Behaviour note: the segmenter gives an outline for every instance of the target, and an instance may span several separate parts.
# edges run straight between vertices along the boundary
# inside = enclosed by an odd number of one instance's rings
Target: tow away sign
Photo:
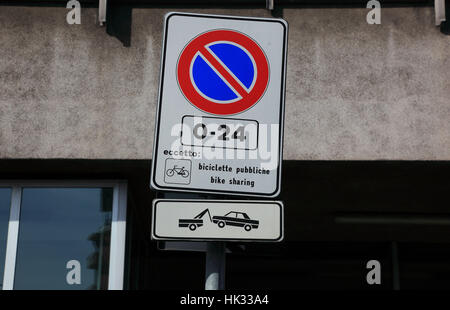
[[[180,13],[169,13],[165,18],[165,24],[159,95],[151,175],[151,187],[158,190],[202,192],[271,197],[278,196],[280,189],[283,131],[287,37],[287,24],[284,20]]]
[[[153,201],[152,232],[152,238],[158,240],[178,240],[209,241],[213,240],[232,241],[266,241],[277,242],[283,240],[283,205],[281,201],[221,200],[201,200],[157,199]]]

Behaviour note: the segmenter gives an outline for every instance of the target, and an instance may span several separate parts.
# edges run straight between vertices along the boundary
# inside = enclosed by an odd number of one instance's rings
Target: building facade
[[[414,288],[449,288],[445,280],[450,274],[450,180],[450,38],[436,27],[433,2],[400,1],[381,8],[381,24],[368,24],[366,17],[370,10],[360,3],[343,7],[333,0],[322,6],[301,5],[281,6],[275,10],[289,25],[282,191],[279,199],[285,203],[285,240],[280,244],[256,243],[227,243],[227,288],[391,289]],[[188,7],[162,8],[145,1],[135,6],[119,4],[114,15],[109,8],[107,28],[98,24],[99,12],[97,1],[81,1],[81,24],[68,24],[66,2],[41,4],[20,2],[0,5],[0,279],[3,289],[109,289],[203,288],[204,254],[201,249],[194,252],[169,250],[178,246],[150,240],[151,200],[157,197],[212,197],[153,192],[149,183],[159,79],[164,14],[171,11],[244,16],[271,17],[273,13],[258,2],[230,7],[213,1],[210,8]],[[366,262],[377,259],[383,265],[381,285],[368,285]],[[123,37],[124,19],[129,25],[130,35]],[[131,13],[122,17],[117,11]],[[176,283],[168,279],[177,276]]]

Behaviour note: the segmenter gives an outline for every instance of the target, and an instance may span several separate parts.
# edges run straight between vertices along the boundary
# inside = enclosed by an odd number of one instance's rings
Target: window
[[[237,213],[237,218],[242,219],[250,219],[246,214],[242,213]]]
[[[7,241],[4,289],[67,289],[71,290],[102,289],[123,289],[123,282],[126,214],[126,184],[119,182],[65,182],[53,183],[45,182],[35,183],[25,182],[13,187],[12,200]],[[0,210],[1,208],[1,191],[0,193]]]
[[[237,217],[237,216],[236,212],[230,212],[226,214],[225,217]]]

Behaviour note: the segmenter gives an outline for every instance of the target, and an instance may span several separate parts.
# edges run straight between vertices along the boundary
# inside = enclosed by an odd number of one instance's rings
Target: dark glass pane
[[[448,280],[450,277],[450,248],[448,244],[434,243],[399,243],[399,250],[400,289],[409,290],[449,290],[450,286]]]
[[[108,281],[109,256],[113,190],[109,188],[23,188],[21,212],[14,289],[107,289]],[[73,264],[66,268],[69,261]]]
[[[0,188],[0,291],[3,286],[3,279],[5,258],[6,246],[7,235],[9,218],[10,211],[11,197],[11,189],[7,188]]]

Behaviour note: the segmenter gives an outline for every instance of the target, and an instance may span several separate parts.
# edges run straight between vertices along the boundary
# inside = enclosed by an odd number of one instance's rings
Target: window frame
[[[0,187],[5,188],[11,188],[11,201],[4,267],[3,286],[3,290],[13,290],[14,286],[15,270],[18,242],[18,237],[20,225],[20,213],[22,194],[23,188],[28,188],[32,187],[41,188],[95,188],[108,187],[113,189],[113,197],[111,231],[111,240],[109,260],[108,290],[122,290],[124,286],[125,254],[126,238],[127,191],[127,182],[123,180],[0,180]]]

